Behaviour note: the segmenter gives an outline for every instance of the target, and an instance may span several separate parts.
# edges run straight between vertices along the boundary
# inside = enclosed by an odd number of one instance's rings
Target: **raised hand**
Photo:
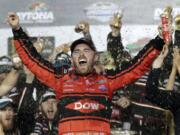
[[[18,15],[16,13],[12,12],[10,13],[8,13],[8,15],[6,19],[7,23],[12,27],[12,29],[18,30],[20,28],[19,19]]]
[[[168,49],[168,44],[167,44],[165,45],[164,45],[163,49],[158,57],[154,60],[153,65],[152,67],[155,68],[161,68],[162,65],[165,57],[167,56],[169,50]]]
[[[89,23],[86,21],[80,21],[75,27],[75,32],[80,33],[78,32],[88,33],[90,28]]]

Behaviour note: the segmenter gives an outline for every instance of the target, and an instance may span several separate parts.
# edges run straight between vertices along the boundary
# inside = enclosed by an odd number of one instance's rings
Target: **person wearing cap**
[[[51,91],[46,91],[41,97],[39,103],[39,112],[36,117],[35,120],[35,126],[33,131],[34,132],[30,134],[33,135],[57,135],[58,133],[58,120],[56,116],[57,114],[57,102],[58,104],[55,93]]]
[[[59,71],[60,76],[61,75],[65,75],[64,74],[68,73],[71,67],[71,58],[68,53],[62,52],[61,52],[57,54],[54,61],[54,65],[57,71]]]
[[[16,124],[19,129],[21,134],[25,135],[29,135],[32,131],[34,123],[34,116],[38,105],[37,101],[40,96],[47,87],[43,85],[34,77],[33,73],[29,71],[26,67],[22,65],[22,63],[20,59],[17,55],[13,55],[12,57],[12,61],[10,64],[11,67],[8,69],[11,71],[8,71],[7,76],[2,82],[0,86],[0,96],[4,96],[5,95],[13,99],[14,104],[18,105],[17,110],[17,124]],[[3,60],[3,64],[4,62],[8,60]],[[41,49],[37,49],[38,52]],[[37,47],[37,46],[38,45],[34,46]],[[24,70],[19,70],[22,69]]]
[[[0,100],[0,124],[2,129],[1,133],[2,131],[2,134],[7,135],[20,135],[20,133],[16,126],[15,125],[15,107],[12,99],[11,99],[7,97],[1,97]]]
[[[115,75],[109,76],[111,75],[106,76],[97,74],[93,67],[96,56],[96,48],[94,44],[91,39],[82,38],[75,40],[71,45],[71,55],[73,67],[74,67],[72,71],[64,75],[58,75],[52,63],[50,63],[41,57],[33,46],[29,39],[27,35],[20,26],[18,16],[14,13],[10,13],[7,18],[8,23],[12,27],[14,36],[14,43],[16,50],[23,62],[35,75],[38,79],[51,88],[55,90],[56,96],[59,100],[59,104],[58,108],[60,111],[59,130],[59,135],[63,135],[74,134],[72,135],[82,134],[95,135],[93,134],[110,135],[110,125],[109,121],[111,113],[111,101],[113,92],[117,89],[121,88],[130,83],[131,83],[143,75],[149,68],[155,58],[160,52],[165,42],[158,36],[154,39],[150,41],[136,57],[129,63],[125,69],[117,71]]]

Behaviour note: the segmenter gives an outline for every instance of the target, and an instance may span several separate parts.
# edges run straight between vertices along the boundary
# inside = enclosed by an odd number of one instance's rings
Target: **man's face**
[[[95,54],[95,52],[87,45],[83,43],[82,43],[78,45],[74,48],[73,54],[72,52],[72,57],[73,63],[75,67],[77,72],[82,75],[85,74],[90,73],[92,71],[94,62]]]
[[[14,111],[12,107],[8,106],[6,107],[2,110],[0,110],[0,123],[2,123],[3,129],[8,130],[13,128],[14,115]]]
[[[47,101],[42,102],[41,107],[42,110],[48,119],[49,120],[53,120],[56,114],[57,110],[57,100],[53,98],[50,98],[46,100]]]

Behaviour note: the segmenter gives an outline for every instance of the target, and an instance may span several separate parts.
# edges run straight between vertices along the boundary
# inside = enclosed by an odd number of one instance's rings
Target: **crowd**
[[[164,42],[162,32],[159,28],[159,33],[154,39],[150,40],[138,54],[133,59],[122,43],[120,30],[122,25],[121,19],[122,17],[119,13],[115,13],[110,24],[111,31],[107,36],[107,51],[103,52],[98,52],[91,36],[89,23],[85,21],[80,21],[75,27],[75,32],[83,34],[83,37],[72,42],[56,48],[53,54],[46,59],[41,56],[43,49],[43,41],[39,39],[34,43],[31,41],[30,37],[23,29],[20,25],[19,18],[15,13],[10,13],[6,19],[12,29],[14,40],[14,45],[16,49],[16,53],[12,57],[6,56],[0,56],[0,135],[101,135],[120,134],[120,132],[116,133],[111,131],[122,131],[121,134],[130,134],[149,135],[153,134],[160,135],[165,134],[174,135],[179,135],[179,115],[178,117],[179,106],[178,99],[180,63],[180,52],[178,48],[179,40],[175,40],[175,46],[173,42]],[[179,30],[180,19],[178,15],[175,20],[176,24],[176,39],[178,39],[177,34]],[[142,98],[134,99],[132,93],[136,95],[140,94]],[[142,110],[138,108],[142,106]],[[174,126],[173,123],[173,116],[174,118]]]

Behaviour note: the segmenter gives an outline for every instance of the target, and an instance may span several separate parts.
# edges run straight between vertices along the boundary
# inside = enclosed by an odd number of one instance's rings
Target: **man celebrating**
[[[157,37],[149,42],[145,47],[129,64],[126,68],[121,71],[117,71],[116,75],[108,76],[98,75],[95,71],[93,67],[96,54],[96,49],[92,41],[88,39],[84,38],[79,39],[74,41],[71,45],[71,52],[72,62],[74,67],[72,71],[65,75],[58,75],[55,69],[52,64],[42,58],[37,52],[30,41],[28,36],[19,25],[19,18],[14,12],[8,15],[7,20],[13,30],[14,38],[14,42],[16,50],[23,62],[37,77],[40,80],[47,85],[55,90],[57,98],[59,99],[60,118],[59,125],[59,135],[76,135],[80,134],[87,135],[110,135],[110,126],[109,122],[111,111],[110,105],[113,92],[118,88],[120,88],[134,81],[141,76],[148,70],[151,65],[154,58],[158,55],[164,44],[163,40],[157,36]]]

